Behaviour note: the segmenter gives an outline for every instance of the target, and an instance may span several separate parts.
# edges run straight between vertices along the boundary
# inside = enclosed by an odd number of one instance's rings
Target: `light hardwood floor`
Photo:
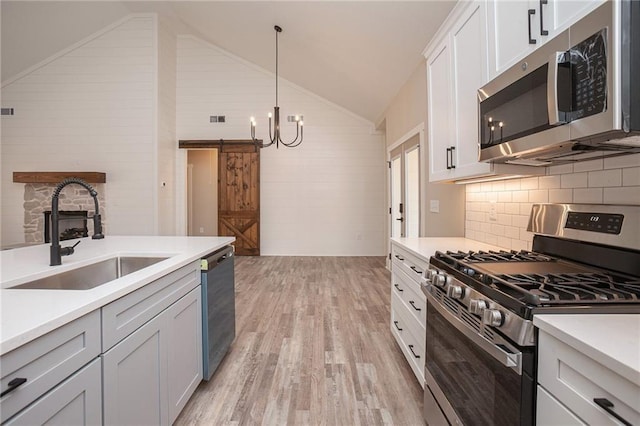
[[[422,425],[422,389],[399,349],[390,331],[390,276],[381,257],[236,257],[236,338],[228,354],[210,382],[202,382],[176,422],[180,425],[263,424],[268,425],[374,425],[379,424]]]

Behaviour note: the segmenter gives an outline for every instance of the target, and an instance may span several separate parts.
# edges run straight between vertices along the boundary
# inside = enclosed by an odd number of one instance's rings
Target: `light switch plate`
[[[430,200],[430,212],[435,213],[439,213],[439,200]]]
[[[497,221],[497,210],[496,203],[494,202],[490,202],[489,207],[489,220],[493,221]]]

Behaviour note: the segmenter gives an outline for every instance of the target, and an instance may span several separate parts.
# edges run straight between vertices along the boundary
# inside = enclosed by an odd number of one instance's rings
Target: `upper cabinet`
[[[487,20],[489,51],[489,79],[492,79],[511,66],[524,56],[545,43],[570,25],[606,0],[535,0],[523,1],[501,0],[487,0]]]

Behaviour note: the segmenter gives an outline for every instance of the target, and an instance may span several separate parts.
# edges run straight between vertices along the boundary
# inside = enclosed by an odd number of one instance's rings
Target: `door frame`
[[[387,146],[386,160],[388,165],[386,185],[387,187],[387,209],[391,207],[391,181],[390,164],[392,156],[392,152],[403,144],[417,135],[419,138],[419,165],[420,169],[419,176],[419,190],[420,194],[419,209],[420,224],[419,229],[419,236],[424,235],[425,229],[426,212],[424,205],[426,197],[423,191],[425,187],[424,180],[427,170],[427,155],[425,145],[425,125],[423,121],[391,144]],[[387,257],[387,266],[389,267],[391,248],[392,216],[389,212],[389,219],[387,222],[387,250],[389,254]]]

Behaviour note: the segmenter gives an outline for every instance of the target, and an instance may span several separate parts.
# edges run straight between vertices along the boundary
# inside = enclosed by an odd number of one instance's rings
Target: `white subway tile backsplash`
[[[573,203],[573,189],[549,189],[549,203]]]
[[[539,188],[541,189],[545,189],[560,188],[560,176],[541,176],[543,177],[539,177]]]
[[[606,169],[619,168],[636,167],[640,165],[640,154],[635,154],[631,155],[627,155],[605,158],[604,161],[604,168]]]
[[[520,209],[519,208],[519,204],[517,203],[505,203],[505,213],[510,214],[519,214]]]
[[[581,173],[573,173],[569,174],[561,175],[561,188],[586,188],[588,185],[588,175],[585,171]]]
[[[573,164],[565,164],[563,165],[551,166],[547,168],[547,174],[550,175],[559,175],[573,173]]]
[[[512,223],[512,215],[508,214],[499,214],[501,213],[498,214],[497,223],[502,225],[506,225],[510,226]]]
[[[512,199],[512,193],[509,191],[498,192],[498,201],[502,203],[511,203]]]
[[[504,230],[505,236],[510,237],[508,238],[518,239],[519,237],[519,228],[515,226],[506,226]]]
[[[587,161],[575,163],[573,166],[573,172],[581,172],[599,170],[603,170],[603,159],[597,159],[595,160]]]
[[[493,235],[497,235],[500,236],[504,235],[505,231],[505,226],[496,224],[492,224],[494,225],[491,225],[491,230],[490,230]]]
[[[549,195],[549,191],[547,190],[530,190],[529,193],[529,202],[536,203],[547,203],[548,201]]]
[[[623,169],[623,173],[622,184],[624,186],[640,186],[640,167],[629,168]]]
[[[512,201],[521,203],[524,202],[528,202],[529,200],[529,191],[524,190],[518,191],[513,191],[512,196]]]
[[[606,204],[625,204],[640,205],[640,186],[629,186],[631,187],[626,187],[604,188],[604,197],[603,202]]]
[[[510,179],[505,181],[505,190],[508,191],[520,190],[521,188],[521,179]]]
[[[601,187],[605,187],[622,186],[622,169],[611,169],[607,170],[593,171],[588,173],[588,185],[590,188]]]
[[[498,239],[497,244],[498,246],[506,248],[511,249],[511,241],[512,239],[507,237],[501,236],[499,236]]]
[[[514,227],[521,228],[526,228],[528,225],[529,220],[529,216],[527,215],[514,215],[512,219],[512,224]]]
[[[531,190],[538,189],[539,187],[539,178],[537,177],[533,177],[529,178],[525,178],[521,179],[521,189],[524,190]]]
[[[603,201],[603,188],[579,188],[573,190],[573,202],[578,203],[582,203],[601,204]]]
[[[496,182],[492,182],[492,191],[496,192],[497,191],[504,191],[505,189],[505,181],[494,181]]]
[[[532,207],[533,203],[520,203],[520,215],[525,215],[528,217],[530,214]]]

